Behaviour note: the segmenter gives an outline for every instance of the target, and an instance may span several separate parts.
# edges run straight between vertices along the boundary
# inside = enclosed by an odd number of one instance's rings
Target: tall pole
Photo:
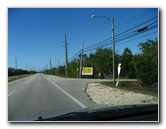
[[[27,70],[27,62],[26,64],[26,72]]]
[[[46,70],[48,70],[48,65],[46,63]]]
[[[60,72],[59,73],[60,69],[60,59],[58,62],[58,76]]]
[[[15,58],[15,75],[17,75],[17,58]]]
[[[114,19],[112,17],[112,44],[113,58],[113,84],[115,84],[115,47],[114,34]]]
[[[114,19],[113,18],[111,19],[107,17],[99,16],[91,15],[92,18],[104,18],[108,20],[112,23],[112,44],[113,58],[113,71],[112,69],[113,75],[113,84],[115,84],[115,46],[114,33]]]
[[[82,58],[83,54],[84,42],[84,38],[82,41],[82,46],[80,59],[80,73],[79,78],[81,78],[82,74],[82,69],[83,59]]]
[[[50,70],[51,68],[51,57],[50,59]]]
[[[65,50],[65,56],[66,64],[65,68],[66,78],[68,74],[68,72],[67,74],[68,70],[68,57],[67,46],[66,33],[64,37]]]
[[[17,58],[15,58],[15,67],[17,71]]]

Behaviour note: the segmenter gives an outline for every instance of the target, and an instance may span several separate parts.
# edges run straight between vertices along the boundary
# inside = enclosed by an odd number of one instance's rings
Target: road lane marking
[[[16,90],[12,91],[12,92],[8,94],[8,96],[12,95],[15,91],[16,93]]]
[[[83,108],[87,108],[85,105],[71,95],[61,88],[56,84],[48,78],[46,76],[45,78],[47,79],[55,86],[60,90],[66,95],[80,106]]]
[[[27,82],[25,82],[19,87],[15,88],[17,89],[22,88],[21,86],[26,86],[26,84],[27,84],[31,81],[36,78],[37,75],[34,75],[30,77],[25,81]],[[16,90],[12,91],[12,92],[8,94],[8,97],[17,91]]]

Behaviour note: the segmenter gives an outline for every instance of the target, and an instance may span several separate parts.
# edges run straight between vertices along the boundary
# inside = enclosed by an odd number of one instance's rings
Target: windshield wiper
[[[150,104],[152,105],[146,104],[148,105],[136,105],[122,106],[118,106],[106,108],[91,110],[77,112],[73,112],[67,113],[50,118],[47,118],[45,119],[41,117],[39,117],[37,121],[158,121],[158,104]]]
[[[61,115],[55,117],[49,118],[44,119],[40,116],[37,121],[62,121],[60,120],[64,121],[68,121],[69,120],[70,122],[71,119],[75,120],[73,119],[77,119],[77,120],[84,117],[84,116],[88,114],[87,112],[71,112],[69,113],[68,113]]]

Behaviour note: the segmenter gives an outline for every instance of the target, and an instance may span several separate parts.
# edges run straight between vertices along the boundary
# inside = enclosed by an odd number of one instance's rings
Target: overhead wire
[[[115,25],[120,24],[120,23],[125,21],[130,18],[131,20],[131,17],[136,16],[136,14],[140,13],[141,12],[145,9],[143,8],[144,9],[139,8],[139,9],[133,12],[124,18],[117,22],[116,23]]]
[[[157,23],[157,20],[155,20],[155,21],[152,20],[156,19],[158,16],[155,17],[150,19],[138,25],[131,28],[116,35],[115,36],[115,43],[116,43],[115,45],[120,42],[131,38],[146,32],[156,28],[158,27],[158,24],[156,24],[155,23]],[[84,52],[92,51],[93,50],[103,47],[110,45],[111,45],[110,43],[112,40],[112,38],[107,38],[109,39],[106,39],[102,41],[92,45],[85,48],[84,47]],[[79,56],[81,52],[81,50],[79,51],[73,56],[69,59],[69,62],[73,60]],[[148,27],[144,30],[139,32],[137,31],[141,28],[137,29],[135,29],[141,26],[143,25],[146,26],[144,27]],[[154,21],[148,24],[149,25],[144,25],[145,24],[149,22],[151,21]],[[153,23],[154,24],[155,24],[154,26]],[[153,26],[151,26],[152,24]],[[149,27],[150,26],[152,27]],[[136,30],[133,30],[134,29]]]
[[[125,30],[126,28],[129,28],[130,26],[132,26],[132,25],[136,25],[137,22],[139,22],[139,21],[144,21],[148,19],[151,17],[151,15],[154,15],[155,12],[152,13],[144,17],[140,18],[139,19],[131,23],[131,24],[128,25],[128,26],[122,26],[123,24],[117,24],[117,23],[115,24],[116,25],[116,29],[119,29],[120,28],[120,30]],[[122,26],[122,27],[121,26]]]
[[[98,32],[94,34],[94,36],[89,37],[86,41],[92,40],[92,39],[96,38],[96,35],[99,35],[103,33],[108,29],[110,28],[110,25],[105,28],[103,28],[103,31]],[[93,29],[94,28],[98,28],[98,26],[99,26],[105,21],[101,20],[100,20],[96,23],[98,24],[93,25],[95,24],[89,26],[91,27],[87,29],[89,29],[91,32]],[[119,8],[115,8],[117,9],[115,10],[110,14],[113,15],[116,13],[118,13],[116,12],[120,9]],[[94,13],[98,16],[100,16],[101,11],[97,13]],[[93,12],[92,14],[94,14]]]
[[[121,20],[126,19],[127,19],[127,17],[130,18],[135,15],[141,12],[142,11],[138,11],[142,9],[140,9],[136,10],[135,12],[128,15]],[[96,37],[96,35],[102,34],[103,33],[109,29],[110,29],[110,24],[108,27],[107,25],[104,29],[103,27],[103,31],[98,32],[100,33],[95,34],[95,36],[93,36],[93,38]],[[111,14],[111,15],[115,14],[119,8],[118,8],[112,13]],[[87,40],[87,41],[91,39],[92,39],[92,36],[91,38]],[[98,23],[98,27],[101,23],[101,21],[99,25]],[[132,15],[131,16],[131,14],[132,14]],[[129,17],[129,16],[130,16],[131,17]],[[103,22],[104,22],[104,21],[103,20]],[[117,26],[117,23],[116,24]],[[118,22],[118,24],[119,24],[119,23]]]
[[[155,18],[153,18],[149,20],[134,27],[123,32],[119,34],[115,35],[115,41],[117,42],[121,42],[119,41],[126,39],[124,38],[129,38],[138,34],[137,31],[138,30],[136,30],[129,32],[128,31],[132,30],[150,21],[154,19]],[[90,46],[85,48],[84,49],[85,53],[87,51],[92,50],[99,47],[99,46],[102,47],[108,44],[108,42],[113,41],[111,40],[113,39],[109,38],[105,40]],[[157,22],[158,21],[156,21],[152,23],[148,25],[145,26],[149,26]],[[153,27],[158,27],[156,26],[158,25],[154,26],[150,28],[148,28],[150,29],[148,30],[153,29]],[[127,32],[129,33],[126,33]],[[130,34],[132,35],[129,35]]]
[[[128,40],[124,42],[121,42],[114,45],[116,46],[121,45],[129,42],[140,38],[145,37],[149,35],[151,35],[158,32],[159,31],[157,31],[150,33],[136,38],[129,40]]]
[[[129,29],[120,33],[115,36],[116,37],[122,34],[134,29],[144,24],[153,20],[157,18],[159,16],[155,16],[157,17],[154,17],[140,24]]]

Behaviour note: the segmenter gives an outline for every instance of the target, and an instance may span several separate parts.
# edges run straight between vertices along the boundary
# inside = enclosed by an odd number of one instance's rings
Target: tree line
[[[37,72],[32,70],[33,71],[29,71],[21,69],[17,69],[10,67],[8,69],[8,78],[10,76],[14,76],[26,74],[32,74]]]
[[[158,39],[154,39],[156,40],[147,40],[147,41],[143,43],[139,43],[138,46],[141,52],[140,54],[133,54],[131,50],[129,48],[125,48],[122,54],[120,55],[116,53],[115,54],[115,76],[117,79],[117,67],[120,62],[122,64],[121,69],[120,78],[126,78],[135,79],[135,78],[141,81],[143,85],[148,86],[150,86],[156,83],[158,83]],[[87,54],[83,54],[83,67],[93,67],[93,75],[91,76],[82,76],[82,78],[112,78],[112,49],[108,48],[98,48],[95,53],[90,53],[89,56]],[[68,77],[77,78],[79,77],[80,59],[80,55],[79,57],[68,63]],[[65,66],[60,66],[60,67],[47,70],[43,72],[47,74],[52,74],[65,77]]]

